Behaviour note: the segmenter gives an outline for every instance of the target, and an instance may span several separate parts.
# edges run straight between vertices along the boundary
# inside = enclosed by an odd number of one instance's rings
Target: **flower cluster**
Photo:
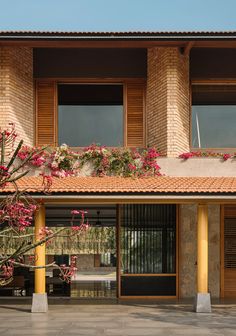
[[[34,204],[29,203],[21,201],[17,201],[15,202],[6,202],[3,207],[0,211],[0,219],[1,223],[6,223],[10,226],[14,227],[15,228],[20,230],[18,231],[24,231],[25,229],[26,228],[30,226],[32,222],[33,216],[37,208],[38,207]]]
[[[88,147],[85,147],[83,151],[80,155],[79,157],[80,161],[80,166],[81,168],[88,162],[92,163],[94,170],[93,175],[96,176],[105,176],[109,170],[110,164],[110,151],[104,146],[99,146],[95,144],[93,144]]]
[[[77,270],[76,264],[77,256],[71,256],[71,262],[69,266],[68,266],[64,264],[60,265],[61,272],[60,275],[59,275],[62,280],[68,283],[70,283],[72,278],[75,274]]]
[[[61,177],[73,176],[78,168],[78,159],[79,155],[76,153],[70,150],[68,146],[64,144],[59,147],[51,154],[48,166],[51,170],[52,174],[52,176]]]
[[[76,176],[80,170],[88,163],[90,163],[93,169],[92,176],[112,176],[135,177],[158,176],[160,175],[160,167],[157,163],[157,159],[160,155],[155,148],[150,148],[143,150],[134,150],[127,148],[110,148],[93,144],[85,148],[79,153],[71,151],[67,145],[63,145],[51,152],[49,148],[47,152],[42,150],[39,154],[33,155],[30,163],[35,166],[43,166],[47,173],[43,173],[45,185],[51,184],[50,176],[63,177],[72,176]],[[18,157],[23,161],[30,153],[30,147],[25,147],[19,152]]]
[[[3,165],[1,165],[0,168],[0,180],[2,180],[2,179],[10,176],[9,169],[9,168]]]
[[[85,231],[87,230],[89,226],[88,221],[85,223],[85,214],[89,213],[88,212],[84,210],[72,210],[71,213],[72,216],[71,221],[71,227],[72,231],[76,232],[81,231]],[[76,215],[81,215],[80,225],[75,225],[75,219]]]
[[[43,227],[45,228],[41,228],[39,231],[39,239],[41,240],[45,239],[48,235],[49,236],[53,234],[53,230],[52,230],[47,227]]]
[[[220,158],[224,161],[228,160],[228,159],[236,157],[236,153],[232,154],[227,153],[209,152],[211,151],[204,152],[199,151],[195,152],[189,152],[183,153],[179,155],[179,158],[186,160],[190,158],[197,157],[205,157]]]
[[[47,227],[43,227],[45,228],[41,228],[39,231],[38,235],[38,239],[42,241],[42,239],[43,241],[46,237],[51,236],[54,234],[53,230],[52,230]],[[48,239],[46,242],[47,247],[52,241],[52,239]]]
[[[152,175],[156,176],[160,176],[161,175],[159,169],[160,171],[160,166],[158,165],[156,160],[160,155],[156,150],[155,148],[149,148],[149,149],[145,151],[143,157],[141,158],[142,162],[142,169],[143,175],[148,176]]]
[[[11,279],[13,276],[14,269],[13,260],[9,259],[6,263],[1,266],[0,270],[0,274],[3,279],[4,277],[4,280]]]
[[[110,149],[103,146],[92,145],[86,148],[80,156],[80,165],[81,167],[88,162],[92,163],[94,169],[93,174],[95,176],[114,176],[133,177],[156,176],[160,175],[160,168],[156,161],[156,160],[159,155],[155,148],[151,148],[139,152],[138,150],[133,150],[126,148],[120,148]]]
[[[20,158],[22,161],[26,160],[32,153],[32,156],[29,162],[32,166],[39,167],[40,167],[45,164],[45,163],[47,159],[47,153],[43,149],[35,147],[24,146],[23,145],[17,155],[19,159]]]
[[[41,176],[43,177],[43,181],[42,186],[44,187],[44,191],[45,193],[50,191],[51,185],[52,187],[53,180],[51,175],[48,175],[44,173],[42,173]]]

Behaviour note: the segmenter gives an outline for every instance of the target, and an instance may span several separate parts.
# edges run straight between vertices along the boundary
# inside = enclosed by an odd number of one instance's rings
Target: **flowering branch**
[[[46,227],[39,232],[37,239],[33,233],[24,233],[32,224],[33,218],[40,205],[25,191],[19,191],[17,183],[21,178],[29,173],[31,166],[42,167],[44,168],[42,173],[44,186],[44,191],[49,191],[51,186],[52,181],[51,176],[46,175],[45,171],[50,165],[51,159],[56,157],[56,153],[51,155],[46,151],[47,147],[29,149],[29,147],[23,146],[23,141],[19,142],[18,146],[14,149],[16,136],[14,125],[11,123],[11,130],[0,130],[0,188],[3,189],[8,184],[14,185],[15,190],[14,194],[9,195],[1,202],[0,211],[0,239],[2,239],[0,259],[0,286],[8,284],[12,281],[15,266],[35,268],[43,268],[52,267],[60,269],[60,278],[64,281],[69,282],[76,269],[76,257],[72,257],[70,265],[58,265],[54,262],[50,264],[38,266],[30,263],[24,263],[24,255],[30,251],[35,251],[36,247],[50,242],[53,239],[57,237],[60,233],[68,228],[64,227],[57,230],[52,230]],[[66,236],[70,238],[75,237],[88,228],[88,223],[84,223],[85,211],[78,211],[72,214],[71,227],[71,232]],[[13,239],[17,239],[17,247],[13,253],[9,253],[9,244]],[[82,217],[79,225],[74,225],[74,217],[78,214]],[[58,159],[61,163],[59,169],[65,169],[65,162],[59,155]],[[70,154],[75,158],[78,156]],[[30,260],[34,262],[35,258]]]
[[[224,161],[226,161],[231,158],[235,158],[236,157],[236,153],[232,154],[226,153],[217,153],[208,151],[204,152],[199,151],[197,152],[189,152],[183,153],[179,155],[179,158],[186,160],[190,158],[194,158],[195,157],[199,158],[200,157],[204,158],[209,157],[216,158],[220,158]]]

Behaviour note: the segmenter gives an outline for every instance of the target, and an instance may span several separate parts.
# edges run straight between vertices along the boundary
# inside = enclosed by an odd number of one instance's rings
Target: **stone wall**
[[[95,255],[91,254],[80,254],[78,255],[77,264],[78,272],[82,271],[95,273],[95,274],[100,272],[103,271],[112,272],[116,271],[116,267],[96,267],[95,264]]]
[[[0,50],[0,127],[6,127],[11,122],[15,123],[17,134],[19,135],[19,139],[24,139],[25,144],[32,145],[34,144],[34,117],[33,94],[33,55],[32,48],[24,47],[1,47]]]
[[[179,237],[180,235],[180,247],[179,251],[180,255],[179,272],[179,294],[181,298],[193,297],[196,292],[196,274],[197,266],[196,268],[197,252],[197,205],[181,205],[180,210]],[[214,297],[219,297],[220,293],[220,206],[216,205],[209,205],[208,215],[209,213],[209,290],[213,298]]]
[[[161,152],[169,157],[174,157],[184,152],[189,151],[189,135],[190,113],[189,86],[189,56],[181,54],[178,48],[150,48],[148,51],[148,61],[147,90],[146,104],[147,140],[147,145],[157,147]]]

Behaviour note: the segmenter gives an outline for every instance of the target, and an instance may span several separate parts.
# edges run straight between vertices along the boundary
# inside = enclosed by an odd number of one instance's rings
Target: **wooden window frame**
[[[221,148],[215,147],[202,147],[200,148],[192,147],[192,86],[196,85],[200,86],[200,85],[204,86],[213,85],[228,85],[226,86],[232,85],[236,85],[236,79],[229,78],[225,79],[217,79],[219,78],[211,79],[213,78],[205,79],[199,79],[201,78],[197,79],[191,80],[190,85],[190,123],[189,128],[190,126],[189,135],[189,145],[190,151],[206,152],[207,151],[216,152],[229,153],[233,153],[236,151],[236,147],[229,148],[225,147],[219,147]]]
[[[37,145],[38,134],[37,125],[37,94],[36,90],[38,82],[53,82],[55,87],[55,105],[54,116],[55,120],[54,131],[54,146],[58,146],[58,85],[63,84],[113,84],[117,84],[123,85],[123,107],[124,111],[123,116],[123,146],[120,147],[129,147],[127,141],[127,84],[142,84],[144,88],[143,99],[143,147],[146,148],[146,107],[145,103],[146,89],[146,78],[36,78],[35,81],[35,132],[35,144]],[[75,146],[71,148],[77,150],[82,146]]]

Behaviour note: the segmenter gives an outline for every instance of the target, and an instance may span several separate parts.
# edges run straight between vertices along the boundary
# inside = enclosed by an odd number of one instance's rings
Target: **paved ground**
[[[97,304],[90,305],[86,304],[70,305],[51,305],[48,314],[31,314],[29,310],[29,305],[10,305],[1,300],[0,309],[0,335],[63,335],[67,336],[72,335],[121,336],[136,335],[134,336],[163,335],[167,336],[176,335],[186,335],[190,336],[199,335],[236,335],[236,305],[213,305],[213,314],[197,314],[191,311],[191,305],[185,304],[172,305],[168,304],[157,305],[137,304]]]

